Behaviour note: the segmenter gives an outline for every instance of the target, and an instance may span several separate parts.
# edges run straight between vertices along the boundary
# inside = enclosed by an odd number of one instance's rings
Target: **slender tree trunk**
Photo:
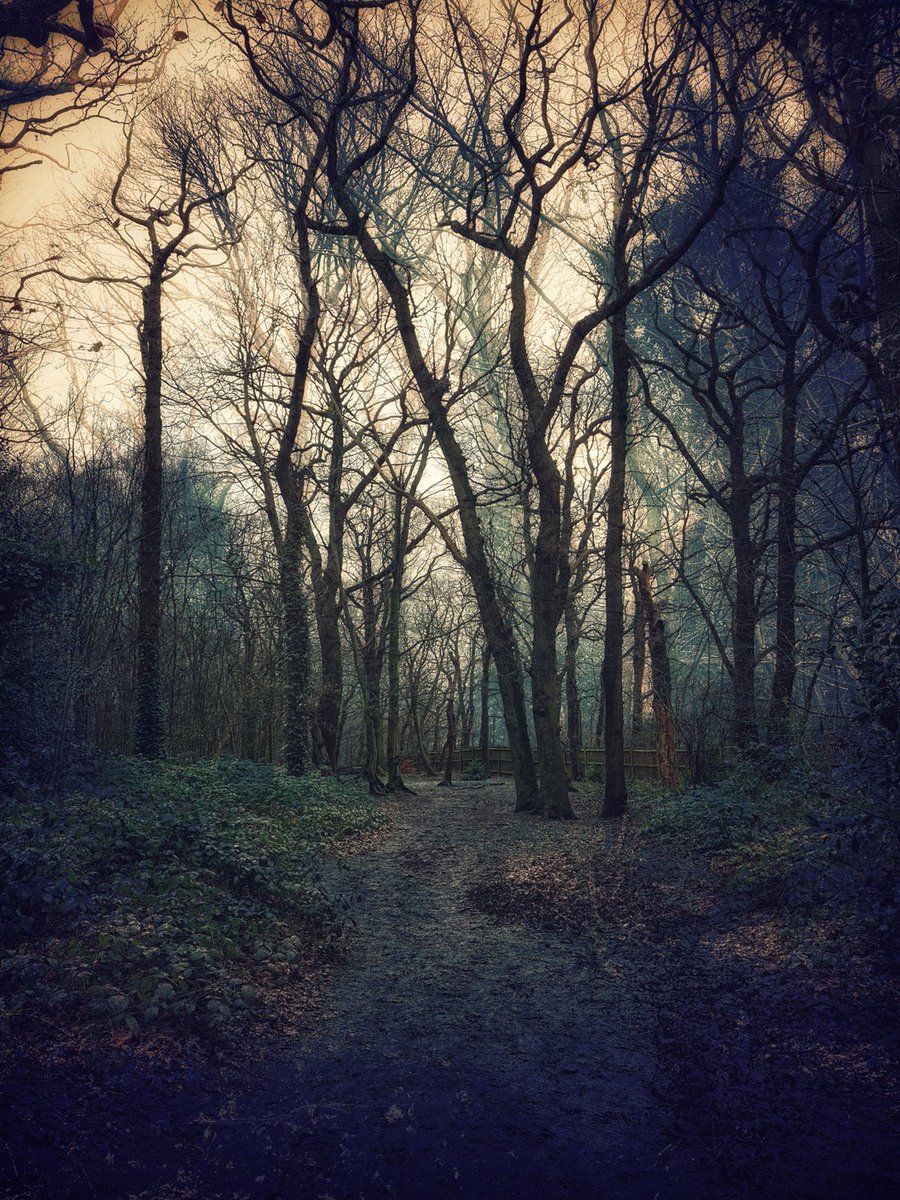
[[[451,681],[447,704],[447,731],[444,752],[444,774],[439,786],[452,786],[453,776],[454,757],[456,746],[457,720],[455,706],[455,677]]]
[[[409,520],[400,491],[394,495],[394,539],[391,581],[388,599],[388,616],[387,651],[388,673],[387,728],[387,791],[409,791],[403,780],[400,765],[400,631],[405,552]]]
[[[487,761],[490,742],[490,718],[489,709],[490,687],[490,669],[491,659],[489,646],[485,645],[482,652],[480,695],[480,715],[479,750],[485,769],[487,769]]]
[[[756,558],[750,530],[750,496],[745,482],[739,479],[733,487],[729,513],[735,562],[735,596],[732,633],[733,653],[733,735],[735,743],[740,749],[752,749],[758,742],[756,699],[756,604],[755,600]]]
[[[674,716],[671,692],[671,675],[665,627],[659,604],[654,594],[650,563],[644,562],[641,568],[635,572],[647,628],[653,690],[653,707],[656,724],[656,738],[660,778],[663,786],[671,790],[677,790],[680,786],[675,733]]]
[[[634,643],[632,660],[633,672],[632,717],[631,727],[633,735],[639,735],[643,729],[644,689],[644,677],[646,661],[647,620],[639,581],[633,567],[632,576],[635,613],[634,618]]]
[[[768,721],[770,737],[782,741],[787,735],[796,671],[796,503],[798,488],[796,461],[796,397],[791,378],[787,378],[784,385],[778,484],[778,499],[776,545],[776,654]]]
[[[141,354],[144,377],[144,439],[138,560],[137,701],[134,747],[137,754],[152,759],[161,757],[165,751],[165,733],[160,656],[161,606],[162,500],[163,485],[161,408],[163,355],[162,330],[162,271],[154,265],[142,294]]]
[[[565,660],[567,733],[570,757],[570,773],[572,781],[584,779],[583,754],[583,727],[580,695],[578,685],[578,650],[580,638],[580,631],[575,609],[574,598],[570,596],[565,609],[565,627],[566,637]]]
[[[569,783],[561,737],[561,705],[557,658],[557,635],[563,607],[559,578],[560,500],[561,482],[549,451],[542,444],[532,447],[532,464],[538,484],[539,526],[535,546],[531,583],[531,602],[533,629],[531,669],[532,689],[532,705],[542,808],[545,815],[552,818],[574,818],[569,796]]]
[[[624,747],[623,658],[624,626],[623,567],[624,513],[627,442],[629,367],[626,339],[626,309],[612,317],[610,333],[611,365],[610,477],[607,501],[607,526],[604,550],[606,628],[601,676],[604,719],[605,783],[602,815],[608,817],[622,816],[627,807]]]

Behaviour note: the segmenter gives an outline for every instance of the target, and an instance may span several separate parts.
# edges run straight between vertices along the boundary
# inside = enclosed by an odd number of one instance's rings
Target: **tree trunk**
[[[557,660],[557,636],[567,597],[570,574],[569,547],[564,543],[562,521],[563,478],[548,444],[548,417],[544,398],[531,364],[526,339],[528,320],[525,256],[514,259],[511,274],[511,310],[509,328],[511,361],[526,410],[525,437],[528,456],[538,496],[538,527],[533,547],[530,583],[532,623],[531,688],[541,806],[545,816],[552,818],[571,818],[575,816],[569,800],[569,782],[562,743],[561,706]]]
[[[647,616],[645,612],[640,583],[633,567],[632,574],[635,611],[634,620],[634,643],[632,661],[633,666],[632,731],[633,735],[639,735],[643,729],[644,689],[644,676],[646,660],[647,624]]]
[[[753,749],[758,743],[755,676],[756,658],[756,604],[755,600],[756,560],[750,529],[751,496],[744,480],[736,480],[733,485],[729,511],[735,563],[735,596],[732,633],[733,651],[733,735],[736,746],[741,749]]]
[[[580,631],[575,610],[574,599],[570,596],[565,609],[565,626],[566,638],[565,661],[567,731],[570,759],[570,776],[572,780],[580,780],[584,779],[583,754],[583,727],[580,695],[578,685],[577,665]]]
[[[671,694],[671,675],[665,628],[659,604],[654,595],[650,564],[645,561],[635,575],[645,616],[651,662],[651,671],[653,691],[653,707],[656,724],[656,738],[660,778],[663,786],[671,790],[679,790],[680,784],[677,757],[673,708]]]
[[[456,739],[457,723],[455,707],[455,696],[454,681],[451,682],[447,705],[447,732],[444,753],[444,774],[439,786],[452,786],[453,776],[454,757],[456,746]]]
[[[307,307],[299,332],[286,419],[279,438],[278,450],[273,472],[285,510],[284,534],[281,540],[279,570],[284,629],[283,726],[284,763],[290,773],[300,775],[308,770],[311,762],[310,649],[308,605],[303,579],[303,545],[307,515],[304,509],[299,476],[294,457],[305,397],[311,359],[321,308],[312,268],[309,234],[300,208],[295,213],[298,267]]]
[[[134,744],[136,754],[153,759],[161,757],[165,750],[165,733],[160,656],[161,608],[162,496],[163,491],[161,402],[163,357],[162,328],[162,271],[154,266],[142,294],[142,322],[140,332],[140,345],[144,379],[143,431],[144,435],[138,562],[137,699]]]
[[[400,630],[405,553],[409,522],[409,509],[398,490],[394,497],[394,533],[393,556],[388,604],[387,659],[388,667],[387,736],[387,791],[409,791],[404,782],[400,768]]]
[[[490,669],[491,659],[489,646],[485,645],[482,652],[482,663],[480,693],[480,716],[479,749],[485,770],[487,770],[487,761],[490,742],[490,716],[489,709],[490,687]]]
[[[779,464],[776,545],[776,654],[768,722],[770,736],[778,742],[787,737],[792,697],[796,674],[796,503],[798,488],[796,457],[796,394],[789,376],[784,385]]]
[[[307,598],[302,576],[302,540],[293,504],[299,504],[299,497],[295,496],[291,508],[287,510],[280,565],[280,586],[284,624],[283,733],[284,765],[290,774],[301,775],[308,771],[311,763],[310,750],[311,718],[309,701],[310,649]]]
[[[624,751],[624,711],[622,677],[624,630],[623,565],[624,516],[627,440],[629,364],[626,340],[626,309],[612,317],[610,333],[611,365],[610,476],[607,503],[607,526],[604,550],[606,628],[601,676],[604,718],[605,780],[602,815],[606,817],[621,816],[627,809],[627,792]]]

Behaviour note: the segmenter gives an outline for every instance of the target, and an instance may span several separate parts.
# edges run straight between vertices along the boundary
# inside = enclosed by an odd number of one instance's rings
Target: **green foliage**
[[[186,765],[113,760],[82,788],[55,799],[24,798],[11,802],[3,814],[0,859],[0,1013],[5,1026],[61,1012],[86,1022],[125,1027],[134,1033],[158,1024],[222,1034],[263,1005],[266,988],[290,978],[311,946],[328,947],[341,939],[345,923],[317,877],[329,841],[376,826],[382,818],[364,793],[315,774],[296,779],[271,766],[234,760]]]
[[[636,790],[635,806],[645,824],[653,831],[685,841],[704,853],[717,854],[771,836],[802,821],[810,803],[810,789],[822,791],[822,783],[804,778],[798,769],[786,771],[774,780],[751,761],[739,759],[715,783],[693,785],[680,793],[669,792],[655,785],[645,785]]]
[[[757,904],[775,907],[793,924],[794,936],[806,953],[819,941],[822,922],[829,923],[844,952],[863,952],[880,968],[896,971],[900,928],[900,826],[878,785],[862,771],[852,780],[843,769],[828,779],[782,760],[774,776],[768,759],[765,770],[750,761],[738,761],[722,779],[712,785],[696,785],[677,795],[649,785],[639,789],[633,805],[641,823],[652,833],[687,844],[724,873],[733,888],[753,895]]]
[[[484,763],[481,759],[473,759],[471,762],[460,774],[460,779],[475,781],[488,779],[489,775]]]

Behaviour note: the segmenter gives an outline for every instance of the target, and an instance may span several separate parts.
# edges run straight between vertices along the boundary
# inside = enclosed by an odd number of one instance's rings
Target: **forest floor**
[[[455,1197],[501,1200],[766,1198],[770,1200],[880,1200],[900,1194],[900,1173],[892,1140],[899,1097],[890,1073],[890,1007],[897,995],[887,983],[849,981],[835,968],[799,971],[786,954],[777,918],[750,893],[731,892],[703,859],[651,836],[634,821],[603,823],[588,795],[578,796],[579,821],[559,825],[513,815],[509,784],[416,785],[419,794],[390,802],[386,831],[329,866],[330,883],[346,895],[358,930],[347,951],[319,975],[293,1036],[261,1032],[223,1062],[123,1050],[79,1056],[64,1048],[12,1057],[1,1085],[7,1110],[0,1145],[0,1197],[34,1200],[238,1200],[440,1200]]]

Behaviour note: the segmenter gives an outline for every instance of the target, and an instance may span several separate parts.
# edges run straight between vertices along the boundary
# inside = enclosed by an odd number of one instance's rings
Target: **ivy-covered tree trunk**
[[[311,764],[310,647],[308,601],[302,575],[302,542],[295,517],[288,511],[280,565],[280,587],[284,622],[283,697],[283,747],[284,765],[291,774],[301,775],[308,771]]]
[[[280,434],[274,472],[285,513],[284,530],[279,549],[279,572],[283,622],[283,742],[285,767],[293,774],[304,774],[311,766],[311,692],[309,605],[303,578],[303,548],[308,515],[304,507],[300,473],[295,456],[311,361],[321,310],[316,281],[313,274],[309,231],[301,205],[295,212],[297,262],[307,308],[300,325],[286,418]]]
[[[160,758],[165,750],[166,736],[160,661],[161,611],[162,498],[163,489],[161,404],[163,357],[162,326],[162,266],[152,265],[148,281],[142,291],[142,322],[140,332],[140,346],[144,378],[143,430],[144,437],[138,558],[137,695],[134,746],[136,754],[149,758]]]
[[[643,730],[644,688],[644,677],[646,662],[647,638],[647,618],[642,597],[642,591],[636,572],[636,568],[632,567],[633,593],[635,610],[634,615],[634,641],[632,657],[633,679],[632,710],[631,730],[634,735],[640,735]]]

